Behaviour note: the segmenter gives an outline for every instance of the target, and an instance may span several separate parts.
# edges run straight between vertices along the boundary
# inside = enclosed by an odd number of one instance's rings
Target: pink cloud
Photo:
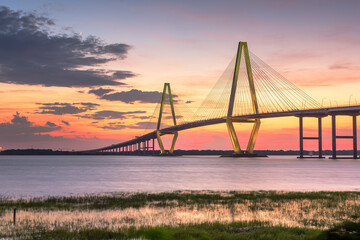
[[[339,64],[334,64],[329,66],[329,69],[333,70],[344,69],[350,69],[351,67],[352,66],[348,63],[337,63]]]

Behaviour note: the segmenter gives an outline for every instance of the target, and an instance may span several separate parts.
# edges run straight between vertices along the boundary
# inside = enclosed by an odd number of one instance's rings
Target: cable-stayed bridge
[[[140,153],[154,151],[155,147],[155,139],[157,140],[161,155],[173,154],[179,131],[216,124],[225,123],[227,127],[234,151],[234,156],[246,157],[257,156],[253,152],[260,127],[261,119],[293,116],[299,118],[299,125],[300,157],[304,157],[303,140],[318,140],[318,157],[322,158],[322,117],[332,116],[332,158],[337,158],[336,149],[336,139],[353,139],[353,158],[357,158],[357,133],[356,118],[360,113],[360,105],[353,105],[338,107],[324,107],[303,91],[269,66],[249,50],[246,42],[239,42],[237,53],[200,106],[194,111],[189,108],[187,103],[178,98],[171,90],[169,83],[165,83],[162,96],[151,117],[147,124],[144,134],[128,141],[101,148],[84,151],[88,153],[107,152]],[[233,123],[244,123],[251,123],[253,126],[246,149],[241,149]],[[336,118],[339,114],[352,117],[352,123],[353,134],[349,136],[340,136],[336,134]],[[314,137],[303,137],[303,119],[306,117],[318,118],[318,135]],[[165,150],[161,136],[170,134],[174,136],[169,151]]]

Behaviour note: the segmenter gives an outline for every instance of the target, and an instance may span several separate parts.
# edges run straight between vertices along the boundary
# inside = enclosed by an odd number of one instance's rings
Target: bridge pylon
[[[259,113],[257,100],[255,88],[249,54],[248,47],[246,42],[239,42],[238,47],[232,84],[231,92],[229,102],[228,111],[226,119],[226,123],[235,154],[246,155],[246,154],[251,155],[254,149],[258,133],[260,126],[260,118],[254,118],[251,119],[247,118],[241,118],[241,119],[233,117],[233,112],[238,82],[240,67],[241,64],[245,64],[248,80],[251,98],[252,106],[255,115]],[[237,135],[233,123],[235,122],[252,122],[254,123],[249,140],[246,151],[241,150]],[[241,62],[242,54],[243,56],[244,62]]]
[[[157,139],[160,150],[160,155],[173,154],[176,142],[178,135],[178,131],[172,131],[160,130],[163,111],[165,102],[166,94],[168,94],[168,96],[170,104],[172,116],[174,126],[176,126],[176,120],[175,111],[174,107],[172,94],[171,92],[170,83],[164,83],[163,93],[162,96],[160,108],[159,115],[156,132]],[[171,146],[168,152],[167,153],[165,149],[162,141],[161,136],[167,134],[174,134],[173,139],[171,145]]]

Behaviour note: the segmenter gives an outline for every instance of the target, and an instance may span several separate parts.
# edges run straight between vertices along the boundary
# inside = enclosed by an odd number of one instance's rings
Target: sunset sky
[[[360,0],[273,1],[264,0],[246,1],[143,1],[90,0],[84,1],[2,0],[0,10],[0,145],[3,149],[16,148],[47,148],[69,150],[91,149],[128,140],[143,133],[161,95],[164,82],[169,82],[174,92],[190,110],[196,110],[235,55],[238,41],[247,41],[250,50],[269,65],[298,86],[324,106],[360,104]],[[298,118],[276,118],[262,121],[256,149],[298,149]],[[225,124],[180,132],[176,149],[232,149]],[[252,128],[248,123],[236,127],[243,147]],[[330,118],[325,118],[324,123],[324,149],[330,149]],[[350,118],[340,117],[337,130],[344,134],[350,133]],[[317,134],[316,119],[306,119],[306,135],[311,136]],[[350,149],[351,143],[347,140],[341,140],[338,147]],[[306,149],[315,149],[314,143],[305,143]]]

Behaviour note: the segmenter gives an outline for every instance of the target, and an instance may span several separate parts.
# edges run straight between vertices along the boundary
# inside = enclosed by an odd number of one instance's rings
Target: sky
[[[243,1],[141,1],[89,0],[85,1],[1,0],[0,11],[0,143],[1,149],[24,148],[46,148],[68,150],[82,150],[96,148],[131,139],[144,133],[156,109],[165,82],[171,83],[172,90],[184,106],[194,112],[200,105],[235,55],[239,41],[246,41],[251,51],[290,81],[295,84],[324,106],[336,106],[360,103],[360,2],[355,0],[273,1],[265,0]],[[256,149],[298,149],[298,118],[277,118],[262,121]],[[183,149],[232,149],[225,124],[221,124],[180,132],[176,148]],[[247,124],[236,125],[241,145],[245,146],[252,126]],[[350,134],[351,119],[339,116],[338,131],[342,134]],[[330,149],[330,118],[324,118],[324,149]],[[317,133],[316,119],[305,119],[305,135],[312,136]],[[347,140],[340,140],[339,148],[350,149],[351,143]],[[316,149],[316,143],[306,143],[305,148]]]

